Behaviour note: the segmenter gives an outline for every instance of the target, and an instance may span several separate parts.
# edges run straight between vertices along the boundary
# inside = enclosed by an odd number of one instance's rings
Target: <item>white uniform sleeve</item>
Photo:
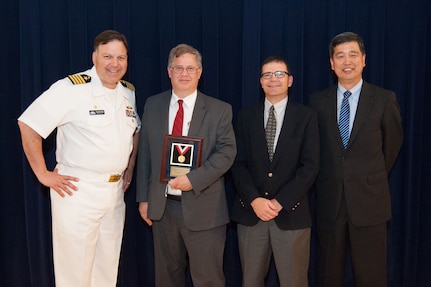
[[[69,84],[66,78],[55,83],[47,90],[38,97],[23,113],[18,119],[29,126],[38,133],[41,137],[46,138],[50,135],[55,128],[63,123],[62,121],[65,117],[74,107],[74,101],[70,94],[71,93],[70,88],[73,84]]]

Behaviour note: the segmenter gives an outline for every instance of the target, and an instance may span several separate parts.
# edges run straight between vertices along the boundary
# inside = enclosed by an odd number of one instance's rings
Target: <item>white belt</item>
[[[59,164],[58,163],[57,167],[62,175],[66,175],[73,176],[87,180],[91,181],[106,182],[117,182],[121,179],[122,175],[122,171],[121,173],[102,173],[76,168],[66,166]]]

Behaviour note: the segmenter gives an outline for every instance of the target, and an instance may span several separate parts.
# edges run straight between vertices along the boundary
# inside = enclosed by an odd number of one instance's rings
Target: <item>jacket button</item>
[[[273,177],[273,173],[271,171],[269,174],[268,172],[268,177],[271,177],[269,178]]]

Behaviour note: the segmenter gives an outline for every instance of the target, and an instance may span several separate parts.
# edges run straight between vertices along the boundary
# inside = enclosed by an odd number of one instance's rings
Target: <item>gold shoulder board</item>
[[[129,82],[124,80],[120,80],[121,84],[125,87],[133,91],[135,91],[135,88],[133,84]]]
[[[76,74],[72,75],[67,76],[74,85],[79,84],[83,84],[91,82],[91,77],[85,74]]]

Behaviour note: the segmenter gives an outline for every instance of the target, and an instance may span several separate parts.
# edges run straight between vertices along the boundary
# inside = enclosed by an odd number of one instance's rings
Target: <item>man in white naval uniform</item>
[[[32,169],[40,182],[50,188],[51,196],[54,266],[56,287],[116,286],[118,267],[125,215],[125,206],[123,193],[128,187],[132,178],[137,151],[138,135],[140,120],[136,112],[134,86],[122,79],[127,69],[127,41],[124,35],[112,30],[107,30],[95,37],[92,58],[94,67],[84,72],[69,76],[55,83],[32,103],[17,120],[21,133],[23,148]],[[56,167],[53,172],[47,169],[42,149],[42,138],[48,137],[57,127]]]

